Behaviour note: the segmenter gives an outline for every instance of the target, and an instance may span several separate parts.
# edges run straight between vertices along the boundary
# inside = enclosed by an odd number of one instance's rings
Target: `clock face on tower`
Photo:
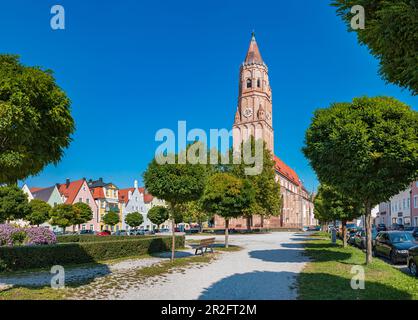
[[[252,116],[253,114],[253,112],[251,108],[247,108],[246,110],[245,108],[243,115],[244,113],[244,116],[248,118]]]

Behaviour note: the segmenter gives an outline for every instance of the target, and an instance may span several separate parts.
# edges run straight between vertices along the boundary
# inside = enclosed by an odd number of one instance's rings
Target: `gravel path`
[[[304,239],[303,235],[292,233],[273,233],[262,235],[235,235],[231,237],[231,243],[243,247],[242,251],[224,253],[215,261],[202,267],[192,267],[182,272],[169,273],[162,281],[155,281],[151,287],[147,284],[123,291],[118,293],[117,297],[110,296],[109,298],[140,300],[144,299],[159,300],[177,300],[181,299],[192,300],[198,299],[205,300],[241,299],[246,300],[265,300],[269,299],[282,300],[297,299],[297,292],[295,288],[296,277],[301,271],[308,260],[302,254],[303,249],[301,243]],[[199,237],[187,237],[191,239],[199,239]],[[223,236],[216,239],[222,241]]]
[[[304,234],[278,232],[269,234],[255,235],[234,235],[230,237],[230,243],[242,247],[242,251],[232,252],[224,252],[218,255],[215,260],[207,264],[196,264],[187,268],[181,268],[166,274],[147,278],[139,277],[137,273],[142,268],[158,264],[169,259],[171,253],[165,253],[157,257],[128,260],[111,264],[105,264],[93,267],[75,268],[65,270],[66,285],[72,282],[85,283],[69,290],[69,299],[119,299],[140,300],[144,299],[157,300],[178,300],[182,299],[191,300],[220,300],[227,299],[260,300],[265,299],[288,300],[297,298],[297,293],[295,288],[296,278],[303,268],[308,259],[302,255],[302,241],[306,239]],[[12,286],[49,286],[53,275],[47,272],[35,272],[11,277],[0,277],[0,290]],[[193,249],[176,253],[178,257],[194,255]],[[198,236],[188,236],[187,239],[198,239],[203,238]],[[223,242],[224,236],[216,236],[218,242]]]

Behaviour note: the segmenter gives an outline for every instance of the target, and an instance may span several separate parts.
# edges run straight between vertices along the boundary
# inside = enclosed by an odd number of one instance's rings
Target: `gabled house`
[[[151,207],[155,205],[155,204],[158,199],[147,193],[144,188],[138,188],[138,183],[136,180],[133,188],[121,189],[119,191],[119,202],[121,205],[123,220],[122,227],[125,231],[131,229],[125,222],[125,218],[127,214],[135,212],[139,212],[143,215],[144,221],[140,228],[143,229],[147,229],[151,230],[155,227],[151,221],[147,217],[148,212]],[[160,206],[165,204],[159,200]]]
[[[75,181],[71,181],[68,178],[64,184],[58,184],[57,186],[62,199],[63,203],[68,204],[74,204],[80,202],[85,203],[89,205],[93,212],[93,219],[90,221],[80,226],[80,230],[88,230],[99,231],[99,221],[98,208],[96,203],[91,192],[87,183],[86,179],[83,179]],[[77,225],[75,230],[79,231]]]
[[[112,183],[107,183],[103,181],[103,178],[99,178],[101,179],[95,181],[91,180],[88,181],[88,186],[90,189],[97,207],[98,209],[98,218],[100,231],[106,230],[115,231],[122,230],[122,224],[123,218],[121,209],[121,205],[119,203],[118,193],[119,191],[118,187]],[[111,210],[119,215],[119,223],[114,226],[110,226],[106,225],[103,221],[103,216],[110,212]]]
[[[27,194],[29,202],[35,199],[41,200],[47,203],[52,207],[54,207],[59,204],[63,203],[61,196],[58,189],[56,185],[50,187],[44,188],[40,188],[36,187],[30,188],[25,184],[22,188],[23,192]],[[60,231],[60,228],[56,226],[52,226],[48,223],[44,223],[44,224],[40,226],[47,227],[55,231]],[[18,224],[28,224],[22,221]]]

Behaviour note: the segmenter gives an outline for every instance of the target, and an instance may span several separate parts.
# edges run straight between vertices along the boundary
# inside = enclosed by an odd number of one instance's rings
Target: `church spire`
[[[249,48],[246,56],[245,63],[248,64],[254,63],[259,64],[263,64],[263,60],[261,56],[255,36],[255,32],[253,30],[252,35],[252,36]]]

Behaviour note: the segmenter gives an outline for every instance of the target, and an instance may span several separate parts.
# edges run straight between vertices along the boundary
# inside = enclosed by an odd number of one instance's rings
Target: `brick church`
[[[272,92],[269,81],[268,68],[262,58],[254,33],[245,59],[240,69],[238,106],[233,127],[233,137],[234,149],[239,148],[242,142],[253,136],[257,139],[262,138],[266,143],[268,149],[274,154],[274,137],[272,103]],[[280,183],[282,202],[282,213],[278,216],[263,219],[259,216],[254,216],[249,220],[252,228],[295,228],[299,229],[305,226],[317,225],[314,216],[312,196],[303,185],[296,172],[278,157],[274,156],[275,163],[276,181]],[[230,219],[230,228],[245,229],[247,225],[247,219],[243,218]],[[221,228],[225,226],[224,218],[215,217],[215,228]]]

